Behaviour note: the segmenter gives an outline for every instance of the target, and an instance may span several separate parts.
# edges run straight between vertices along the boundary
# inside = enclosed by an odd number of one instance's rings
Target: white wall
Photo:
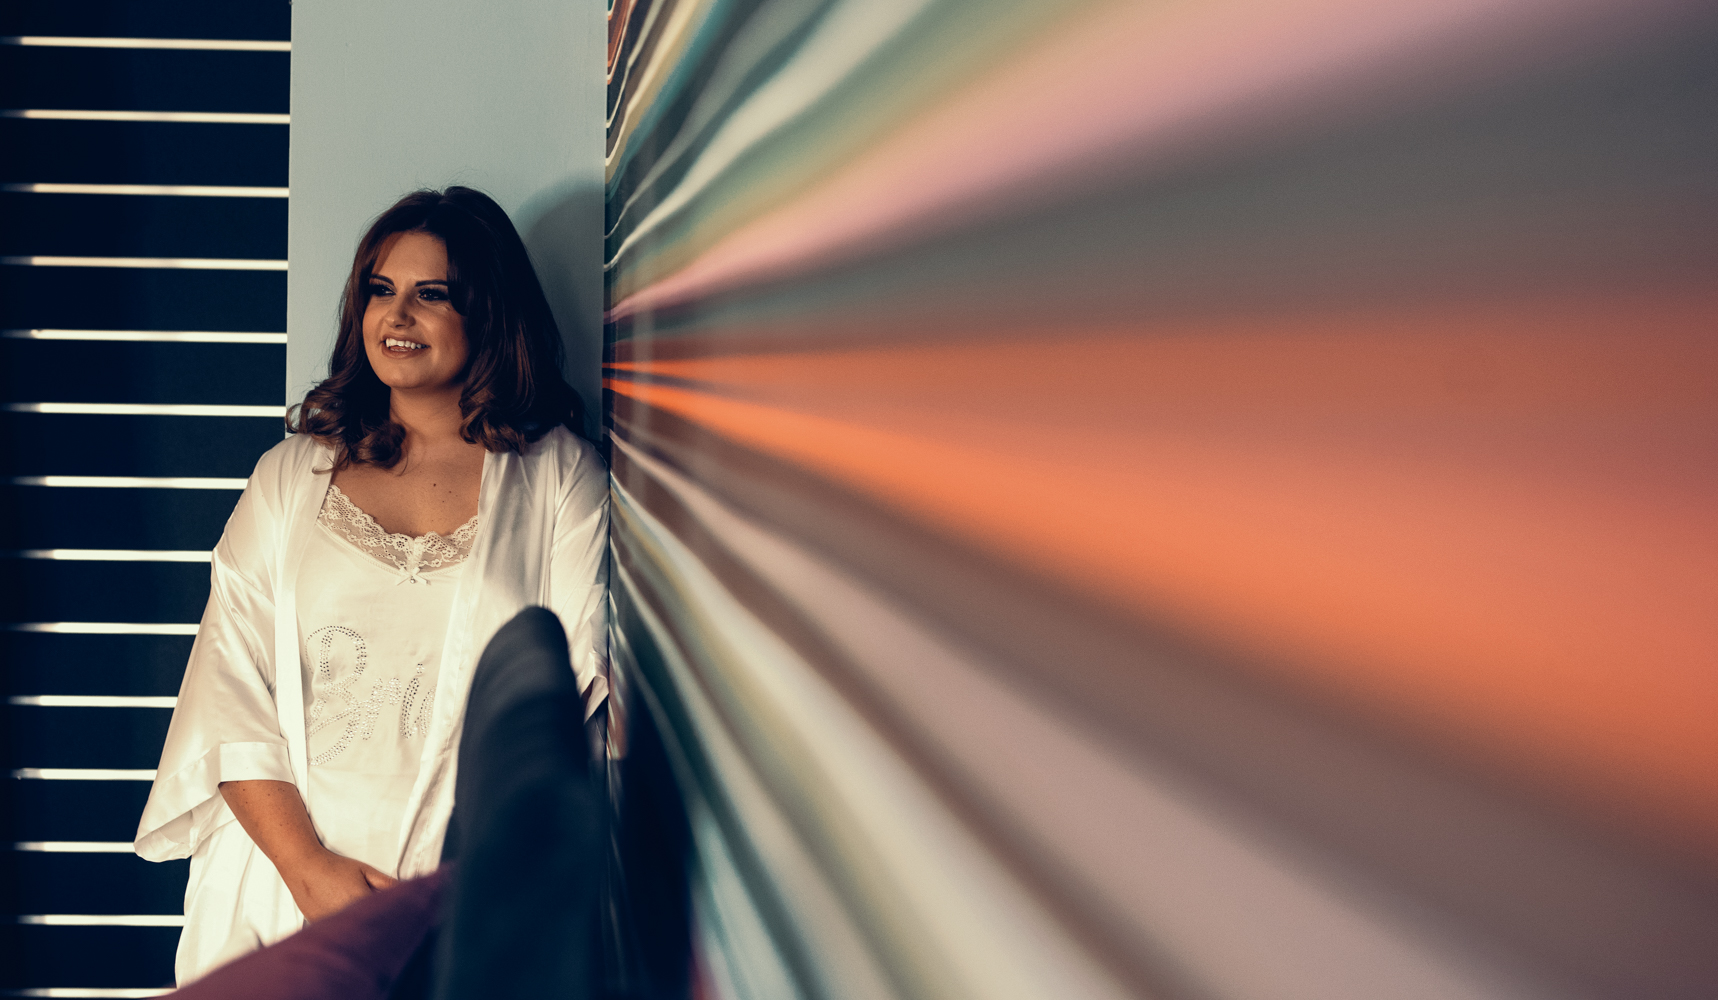
[[[605,9],[601,0],[297,0],[293,3],[290,166],[287,402],[296,402],[327,372],[342,287],[359,237],[372,219],[410,189],[461,184],[485,190],[509,212],[530,250],[568,347],[568,377],[586,403],[588,429],[595,430],[600,399]]]

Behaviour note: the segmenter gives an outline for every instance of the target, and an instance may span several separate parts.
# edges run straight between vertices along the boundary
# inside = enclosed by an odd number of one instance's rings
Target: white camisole
[[[446,538],[433,532],[416,538],[386,531],[331,484],[302,564],[298,584],[298,620],[307,733],[309,813],[324,846],[335,853],[365,862],[390,875],[397,875],[403,814],[420,765],[439,673],[441,655],[456,587],[478,529],[475,516]]]

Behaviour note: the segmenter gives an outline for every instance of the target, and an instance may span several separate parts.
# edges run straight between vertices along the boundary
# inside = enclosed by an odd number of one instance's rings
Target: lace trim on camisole
[[[330,484],[318,518],[319,522],[364,552],[384,563],[406,573],[409,580],[416,582],[420,572],[455,565],[469,556],[477,534],[478,520],[476,514],[447,537],[433,531],[417,537],[385,531],[372,517],[357,506],[337,486]]]

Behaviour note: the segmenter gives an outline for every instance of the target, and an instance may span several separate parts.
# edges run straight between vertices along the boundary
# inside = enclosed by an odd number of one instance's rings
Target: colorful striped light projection
[[[616,659],[628,710],[650,713],[666,735],[693,821],[699,988],[718,998],[1689,998],[1718,996],[1718,7],[1667,0],[1092,0],[612,0],[609,80],[606,392],[614,477]]]

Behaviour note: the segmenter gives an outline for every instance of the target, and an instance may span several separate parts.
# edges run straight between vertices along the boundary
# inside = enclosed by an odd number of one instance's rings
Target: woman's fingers
[[[381,872],[370,865],[361,863],[361,870],[364,878],[372,890],[377,891],[391,887],[397,883],[396,879]]]
[[[379,890],[394,885],[396,880],[365,863],[337,855],[322,849],[313,863],[294,869],[288,884],[301,911],[312,922],[331,915]]]

